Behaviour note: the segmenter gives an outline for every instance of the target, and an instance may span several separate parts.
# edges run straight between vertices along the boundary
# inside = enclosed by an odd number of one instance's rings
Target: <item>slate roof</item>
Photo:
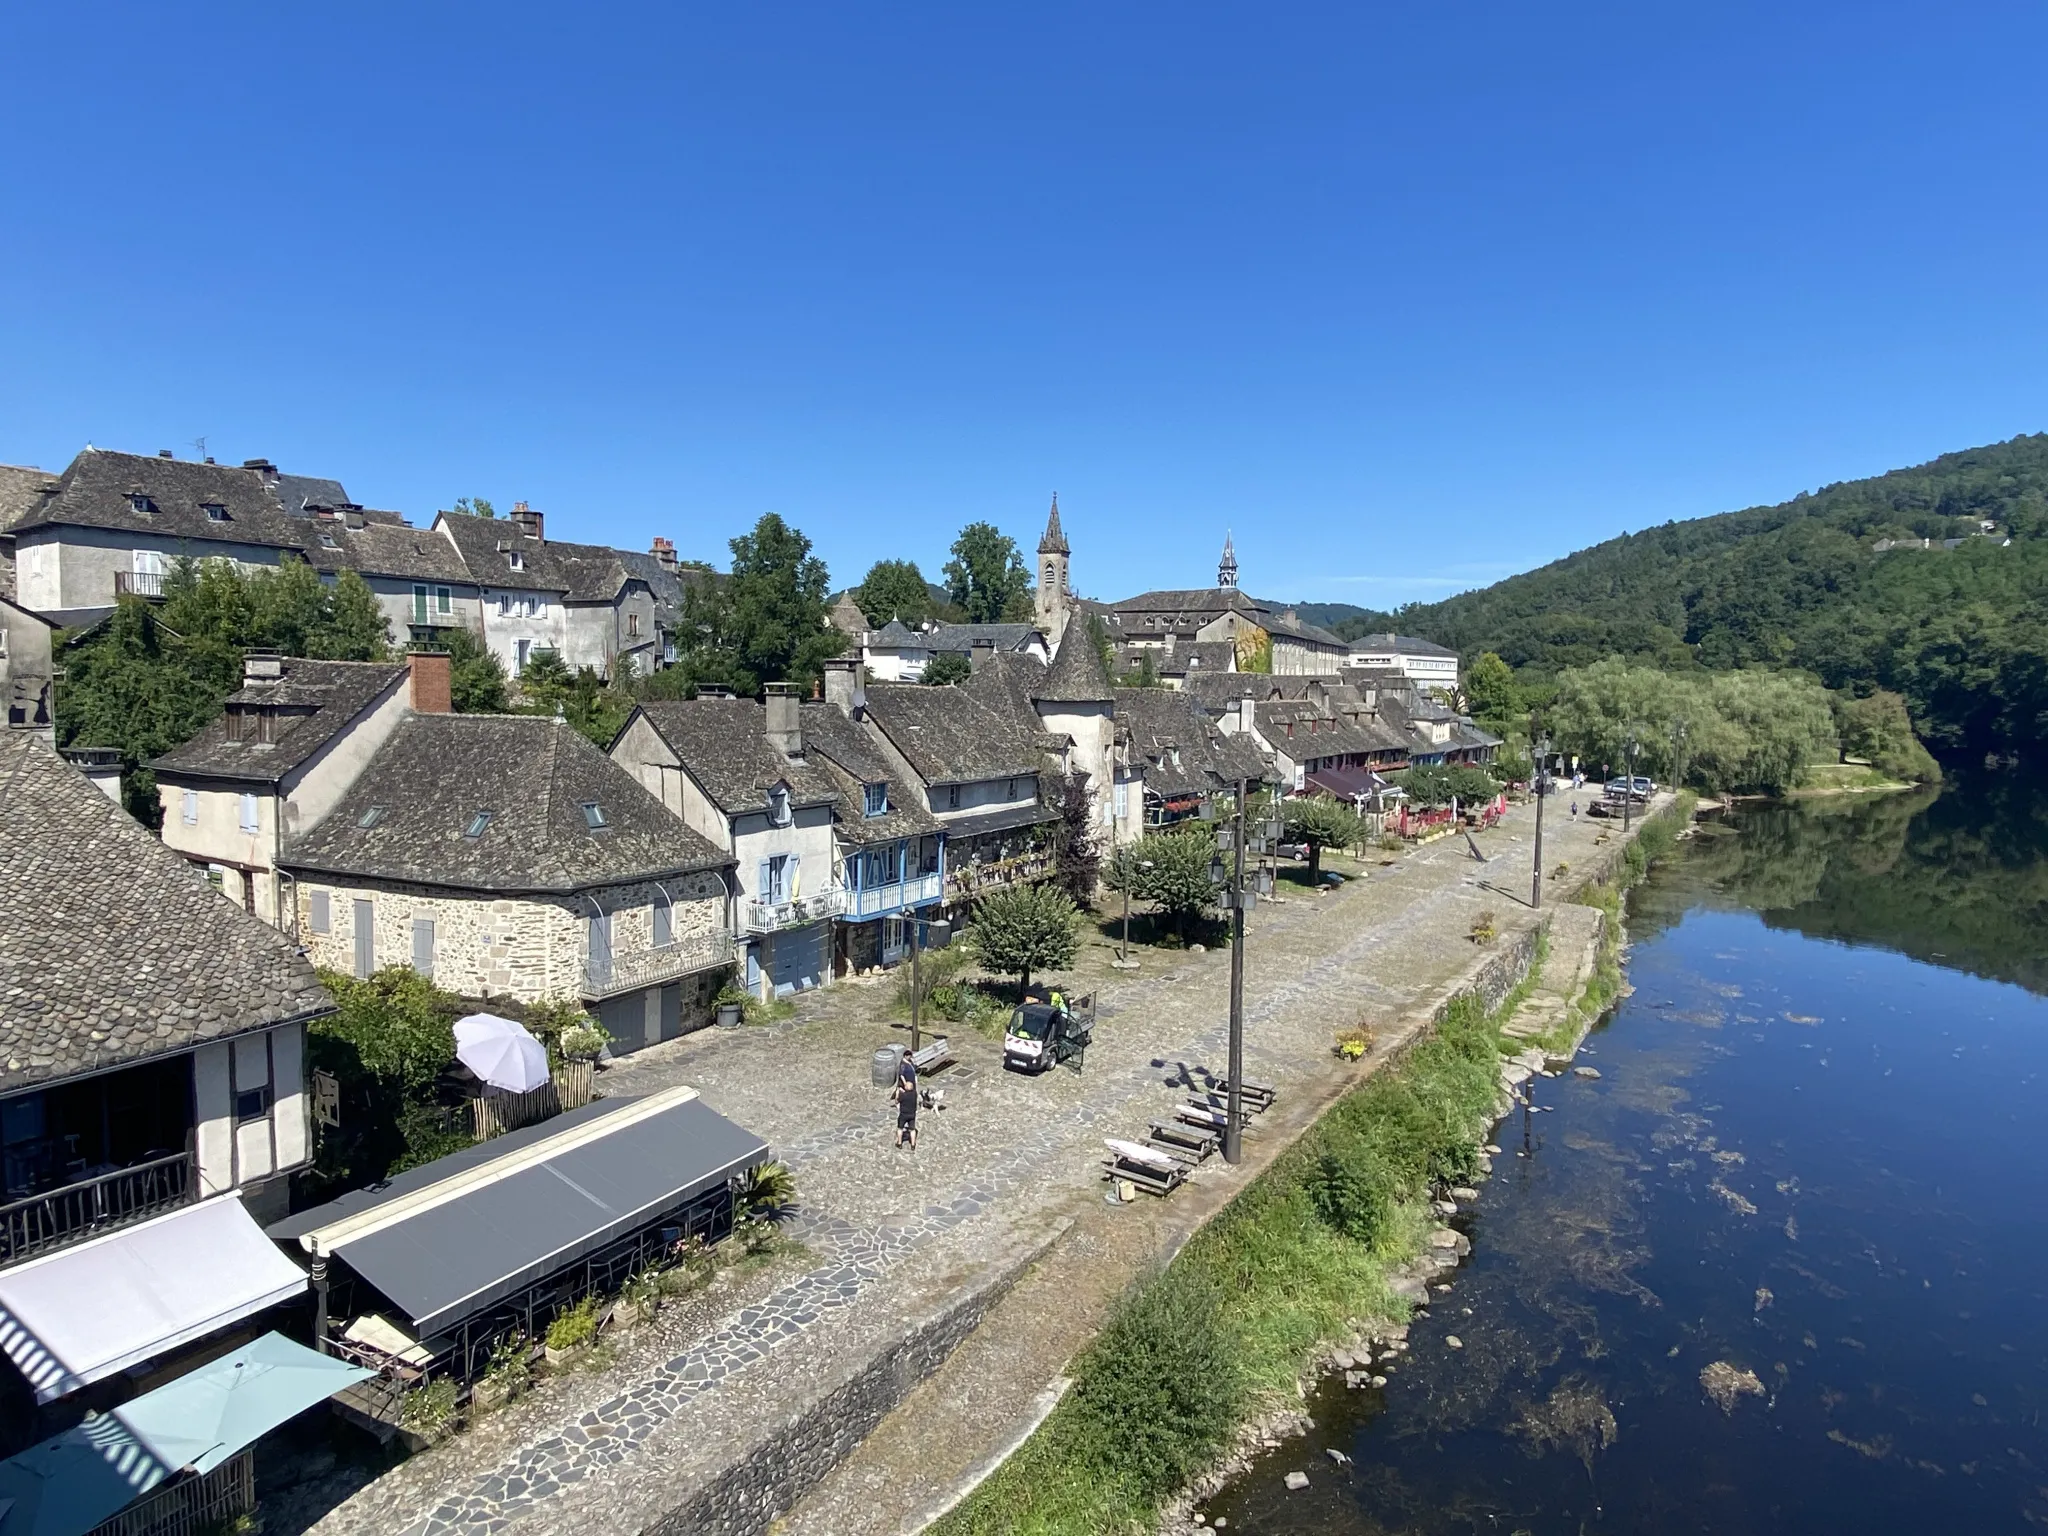
[[[870,628],[867,620],[850,593],[841,594],[830,610],[828,617],[833,627],[844,633],[857,638]]]
[[[1410,750],[1411,738],[1382,722],[1363,720],[1356,723],[1323,712],[1307,701],[1274,701],[1257,705],[1255,715],[1260,733],[1278,751],[1298,761],[1352,754],[1368,755]]]
[[[1271,633],[1286,635],[1325,648],[1342,649],[1348,644],[1329,632],[1290,615],[1290,604],[1256,598],[1234,588],[1160,589],[1112,604],[1119,628],[1131,636],[1193,632],[1231,611],[1244,614]]]
[[[1266,758],[1248,738],[1225,735],[1195,703],[1179,693],[1162,689],[1117,689],[1114,700],[1118,733],[1127,739],[1134,761],[1142,764],[1146,792],[1168,796],[1207,793],[1243,778],[1256,782],[1272,777]]]
[[[307,559],[318,570],[329,573],[351,568],[360,574],[430,582],[474,584],[458,549],[440,532],[383,521],[366,522],[361,528],[348,528],[342,518],[315,518],[302,534]]]
[[[866,714],[928,784],[959,783],[1040,772],[1044,762],[1037,738],[998,697],[993,707],[975,696],[971,684],[936,687],[919,684],[867,684]],[[1035,669],[1037,663],[1020,658]]]
[[[1286,696],[1285,680],[1271,674],[1236,672],[1227,673],[1192,671],[1183,678],[1180,692],[1197,700],[1213,715],[1220,714],[1248,695],[1260,700]]]
[[[288,938],[229,901],[32,733],[10,731],[0,738],[0,977],[0,1091],[190,1048],[204,1041],[331,1011],[334,1003]]]
[[[279,864],[292,869],[481,892],[559,894],[732,864],[732,859],[671,814],[628,773],[563,720],[531,716],[430,714],[403,720],[329,816],[289,844]],[[595,802],[607,824],[592,830],[582,807]],[[464,835],[475,816],[492,813],[479,837]],[[382,810],[371,827],[360,825],[373,806]]]
[[[303,545],[307,529],[304,520],[289,517],[262,474],[249,469],[88,448],[77,455],[58,480],[58,489],[21,520],[16,532],[51,524],[92,527],[167,537],[296,549]],[[221,505],[227,515],[224,522],[213,521],[204,510],[207,504]],[[146,495],[154,511],[137,511],[130,500],[132,494]]]
[[[290,516],[311,516],[313,507],[339,508],[352,505],[341,483],[330,478],[280,473],[272,479],[272,489],[282,509]]]
[[[893,618],[879,630],[869,632],[866,643],[870,649],[915,648],[929,648],[926,637],[911,630],[899,620]]]
[[[1029,649],[1031,640],[1040,633],[1033,624],[1022,623],[992,623],[988,624],[937,624],[921,636],[921,643],[936,653],[970,653],[977,642],[990,641],[1001,651],[1023,653]]]
[[[1048,702],[1102,702],[1112,700],[1114,693],[1099,650],[1085,626],[1069,625],[1060,647],[1039,683],[1031,690],[1034,700]]]
[[[1390,651],[1394,653],[1450,658],[1455,659],[1458,653],[1452,649],[1418,638],[1384,633],[1359,637],[1347,643],[1352,651]]]
[[[187,741],[147,765],[171,783],[193,778],[276,784],[306,762],[391,687],[404,681],[408,668],[402,664],[283,659],[280,679],[249,681],[226,701],[227,706],[272,706],[282,712],[274,743],[229,739],[225,711]]]
[[[43,470],[27,466],[0,465],[0,536],[8,533],[40,505],[56,478]],[[15,595],[15,576],[13,559],[0,550],[0,598],[13,599]]]
[[[489,518],[443,511],[437,514],[435,526],[452,538],[473,581],[481,585],[520,590],[560,591],[570,602],[603,602],[612,600],[632,577],[620,551],[607,547],[528,537],[518,523],[506,518]],[[513,570],[509,556],[514,550],[522,556],[522,569]]]
[[[852,843],[867,844],[923,835],[940,829],[943,824],[923,807],[923,795],[892,773],[882,755],[854,721],[827,702],[806,702],[799,707],[806,759],[830,778],[838,793],[836,833]],[[872,783],[886,784],[888,810],[878,817],[867,817],[865,810],[865,785]]]
[[[766,739],[766,707],[757,700],[703,698],[687,701],[649,701],[637,707],[711,801],[727,816],[767,810],[768,792],[778,783],[787,783],[793,807],[835,803],[840,789],[824,772],[805,761],[791,761]]]

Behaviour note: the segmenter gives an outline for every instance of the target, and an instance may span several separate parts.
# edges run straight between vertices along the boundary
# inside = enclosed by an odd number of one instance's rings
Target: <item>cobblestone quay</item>
[[[604,1091],[624,1095],[688,1081],[717,1109],[765,1137],[798,1174],[803,1258],[717,1314],[627,1333],[608,1369],[551,1381],[513,1410],[405,1463],[318,1514],[296,1512],[271,1527],[330,1536],[758,1532],[807,1492],[784,1528],[810,1536],[913,1528],[1031,1423],[1110,1298],[1142,1267],[1170,1253],[1338,1095],[1409,1039],[1449,996],[1524,947],[1539,917],[1527,907],[1532,809],[1524,805],[1477,839],[1485,864],[1454,838],[1364,868],[1338,892],[1261,905],[1247,943],[1247,1075],[1280,1087],[1281,1102],[1252,1126],[1240,1169],[1212,1160],[1171,1200],[1113,1209],[1101,1201],[1102,1138],[1137,1134],[1224,1063],[1229,956],[1147,952],[1135,977],[1109,971],[1105,944],[1087,948],[1069,987],[1099,991],[1099,1024],[1085,1071],[1025,1078],[1000,1070],[999,1043],[955,1030],[963,1070],[939,1076],[945,1108],[925,1114],[917,1152],[894,1149],[888,1100],[868,1080],[871,1052],[903,1034],[886,1020],[889,982],[839,985],[804,1001],[795,1020],[767,1028],[709,1031],[637,1053],[604,1075]],[[1617,826],[1546,816],[1545,863],[1569,865],[1567,878],[1545,880],[1554,903],[1620,856]],[[1375,1051],[1360,1067],[1334,1061],[1332,1031],[1363,1019],[1379,1033]],[[831,1477],[852,1436],[820,1432],[835,1412],[868,1425],[908,1399]],[[1481,912],[1493,913],[1501,936],[1484,950],[1468,937]]]

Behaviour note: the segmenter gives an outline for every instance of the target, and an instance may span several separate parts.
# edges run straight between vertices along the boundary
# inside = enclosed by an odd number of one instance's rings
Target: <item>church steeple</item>
[[[1045,532],[1038,547],[1038,551],[1041,555],[1054,553],[1062,555],[1071,554],[1070,548],[1061,527],[1056,491],[1052,497],[1051,507]]]
[[[1070,620],[1068,574],[1070,547],[1061,527],[1057,497],[1055,492],[1045,532],[1038,547],[1039,566],[1034,608],[1036,626],[1046,635],[1049,644],[1057,648]]]
[[[1218,568],[1218,589],[1235,589],[1238,581],[1238,565],[1230,533],[1227,531],[1226,538]]]

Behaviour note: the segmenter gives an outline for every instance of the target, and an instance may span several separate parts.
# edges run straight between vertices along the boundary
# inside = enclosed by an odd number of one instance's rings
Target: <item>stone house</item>
[[[276,870],[286,845],[327,816],[401,721],[415,713],[448,713],[451,662],[445,653],[417,653],[401,664],[322,661],[252,653],[245,658],[243,686],[226,700],[222,713],[191,739],[152,762],[162,810],[161,835],[166,845],[200,867],[233,901],[284,931],[295,931],[295,913]]]
[[[1204,799],[1234,800],[1239,782],[1259,786],[1273,775],[1272,762],[1249,737],[1227,734],[1187,694],[1156,688],[1120,688],[1115,691],[1115,716],[1119,745],[1128,772],[1120,785],[1119,821],[1135,816],[1138,834],[1167,829],[1199,816]]]
[[[565,721],[536,717],[424,713],[402,718],[325,817],[291,839],[277,863],[289,878],[294,933],[317,964],[363,978],[391,965],[410,965],[439,986],[465,996],[582,1000],[623,1053],[708,1023],[713,997],[731,959],[729,855],[694,833]]]
[[[1327,674],[1346,664],[1348,645],[1330,632],[1305,622],[1289,605],[1251,597],[1239,589],[1237,563],[1232,542],[1227,538],[1219,564],[1217,585],[1210,589],[1168,589],[1149,592],[1110,605],[1114,640],[1135,647],[1177,651],[1199,643],[1230,642],[1235,646],[1270,646],[1269,669],[1275,675]]]
[[[736,935],[746,988],[766,998],[824,985],[831,973],[833,921],[846,911],[833,825],[840,790],[832,777],[808,756],[798,695],[792,684],[768,684],[763,702],[705,693],[691,701],[649,701],[636,707],[611,749],[611,758],[674,814],[736,864]]]

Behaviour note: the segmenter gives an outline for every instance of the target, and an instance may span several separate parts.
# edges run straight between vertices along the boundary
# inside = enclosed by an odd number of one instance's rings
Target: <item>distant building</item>
[[[1238,565],[1232,541],[1227,537],[1219,564],[1217,585],[1210,589],[1168,589],[1152,591],[1110,605],[1114,639],[1129,647],[1157,650],[1165,661],[1174,652],[1202,642],[1229,642],[1235,647],[1240,670],[1254,654],[1260,658],[1259,668],[1280,675],[1307,675],[1335,671],[1348,655],[1346,644],[1332,633],[1305,622],[1291,606],[1253,598],[1238,588]]]
[[[1390,634],[1363,636],[1351,642],[1345,666],[1396,671],[1423,689],[1438,688],[1454,693],[1459,686],[1459,662],[1457,652],[1429,641]]]

